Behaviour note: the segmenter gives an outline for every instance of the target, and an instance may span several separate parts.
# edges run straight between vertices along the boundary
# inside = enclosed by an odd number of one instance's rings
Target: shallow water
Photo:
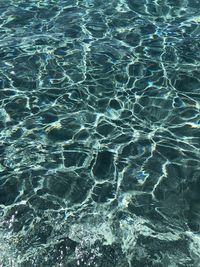
[[[173,1],[169,0],[112,0],[108,1],[90,0],[47,0],[43,1],[1,0],[0,9],[0,210],[0,267],[7,267],[72,267],[81,266],[104,267],[169,267],[200,266],[200,238],[199,234],[200,212],[200,48],[200,2],[196,0]]]

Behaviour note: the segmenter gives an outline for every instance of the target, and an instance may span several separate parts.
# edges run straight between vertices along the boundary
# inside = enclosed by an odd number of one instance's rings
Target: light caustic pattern
[[[200,266],[199,248],[200,188],[200,37],[200,2],[196,0],[179,1],[163,0],[112,0],[108,1],[92,0],[47,0],[43,1],[29,0],[1,0],[0,15],[0,197],[1,224],[0,237],[0,267],[32,267],[61,266],[65,267],[86,266],[103,267]]]

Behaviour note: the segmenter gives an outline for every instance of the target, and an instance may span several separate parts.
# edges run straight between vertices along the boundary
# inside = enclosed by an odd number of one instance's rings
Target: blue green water
[[[200,59],[200,0],[111,0],[107,1],[93,0],[0,0],[0,226],[0,267],[7,267],[155,267],[200,267]]]

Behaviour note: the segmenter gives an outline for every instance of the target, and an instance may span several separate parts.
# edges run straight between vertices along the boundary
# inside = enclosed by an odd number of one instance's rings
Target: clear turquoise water
[[[193,267],[198,267],[200,263],[199,223],[200,215],[200,69],[200,2],[196,0],[179,1],[163,0],[112,0],[108,1],[90,0],[65,0],[45,1],[1,0],[0,7],[0,210],[0,267],[74,267],[78,266],[107,267]]]

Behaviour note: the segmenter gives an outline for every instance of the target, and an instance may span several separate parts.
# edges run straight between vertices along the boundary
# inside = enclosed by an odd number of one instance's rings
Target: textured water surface
[[[107,267],[196,267],[200,266],[200,118],[200,1],[196,0],[101,0],[28,0],[1,0],[0,7],[0,224],[0,267],[74,267],[78,266]]]

